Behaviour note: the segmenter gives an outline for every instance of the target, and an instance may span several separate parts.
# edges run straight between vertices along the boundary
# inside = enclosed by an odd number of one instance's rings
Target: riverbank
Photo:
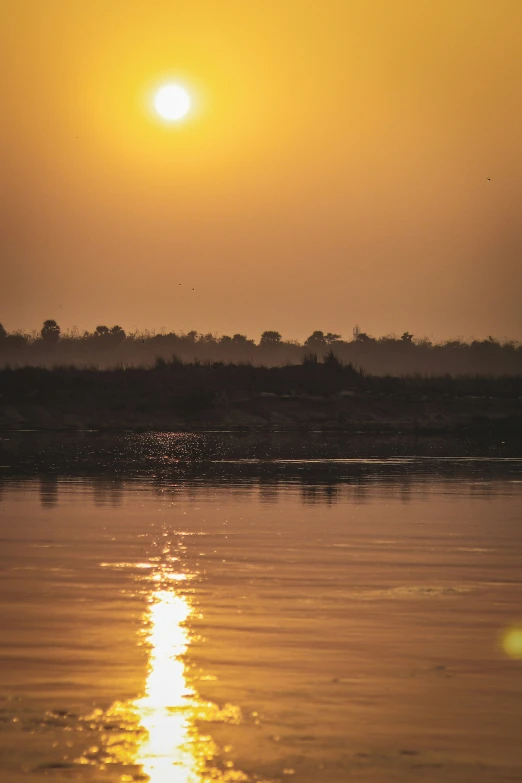
[[[73,430],[199,431],[210,430],[265,431],[311,431],[365,433],[472,433],[522,436],[522,378],[449,378],[408,378],[364,376],[349,365],[333,364],[296,365],[276,368],[260,368],[247,365],[206,365],[177,363],[148,369],[117,369],[105,371],[74,368],[0,370],[0,430],[9,431],[24,429],[51,430]]]

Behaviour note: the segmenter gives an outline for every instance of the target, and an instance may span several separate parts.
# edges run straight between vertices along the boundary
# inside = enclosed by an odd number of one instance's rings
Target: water
[[[370,443],[361,457],[335,441],[314,449],[322,459],[311,460],[309,441],[296,451],[295,442],[282,444],[182,436],[69,439],[26,435],[4,443],[0,484],[0,779],[6,783],[41,781],[149,781],[153,783],[202,783],[206,781],[398,782],[498,783],[522,780],[522,604],[522,460],[506,456],[440,458],[441,443],[421,455],[377,458]]]

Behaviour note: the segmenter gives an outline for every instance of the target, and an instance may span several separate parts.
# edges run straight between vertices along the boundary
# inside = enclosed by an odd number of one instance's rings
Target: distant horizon
[[[105,326],[110,329],[116,326],[120,327],[128,337],[135,335],[142,336],[166,335],[173,334],[180,336],[186,336],[195,333],[199,338],[209,335],[218,340],[224,337],[232,337],[237,334],[258,343],[264,332],[271,331],[278,332],[281,336],[282,342],[303,345],[308,338],[316,331],[321,331],[325,334],[338,334],[340,342],[352,342],[355,338],[354,330],[358,328],[360,332],[375,340],[395,339],[399,340],[404,333],[411,333],[414,342],[430,342],[435,345],[440,345],[454,341],[468,344],[474,341],[483,341],[491,338],[500,343],[522,343],[522,334],[518,337],[494,334],[451,334],[443,336],[431,335],[412,332],[406,328],[401,331],[377,333],[364,329],[360,324],[355,324],[343,334],[324,329],[312,329],[298,337],[286,335],[282,330],[275,327],[262,329],[256,334],[250,334],[240,329],[234,329],[227,332],[216,330],[200,330],[192,328],[168,327],[152,328],[133,325],[129,327],[124,322],[110,321],[100,322],[87,327],[81,327],[75,324],[71,326],[65,326],[58,319],[54,318],[60,329],[62,337],[82,337],[87,334],[93,335],[98,327]],[[8,334],[21,334],[30,338],[36,337],[40,334],[44,321],[37,327],[27,328],[21,327],[9,328],[5,321],[0,320],[0,324]]]

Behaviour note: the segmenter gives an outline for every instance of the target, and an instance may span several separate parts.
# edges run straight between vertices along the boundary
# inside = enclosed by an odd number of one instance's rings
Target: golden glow
[[[506,631],[503,638],[503,648],[505,653],[510,657],[516,659],[522,659],[522,626],[514,626]]]
[[[181,657],[186,651],[188,644],[187,630],[184,624],[191,612],[187,599],[166,590],[159,590],[153,596],[149,617],[150,629],[148,640],[151,647],[145,697],[134,702],[139,714],[141,726],[146,730],[146,739],[138,750],[136,760],[152,783],[165,783],[173,779],[182,783],[195,783],[201,779],[199,772],[202,759],[198,758],[197,737],[193,737],[193,728],[190,714],[194,707],[193,699],[195,694],[188,686],[185,676],[185,666]]]
[[[187,115],[191,106],[191,99],[189,94],[185,88],[177,84],[170,84],[162,86],[156,93],[154,100],[154,105],[157,112],[163,119],[169,122],[178,121]]]
[[[3,185],[15,195],[2,205],[7,231],[2,234],[8,276],[0,289],[0,308],[5,328],[40,329],[44,318],[57,317],[63,330],[77,323],[83,332],[108,318],[126,328],[258,334],[274,327],[287,337],[306,338],[316,327],[350,336],[353,323],[376,335],[408,330],[437,339],[459,335],[520,337],[522,331],[520,241],[518,209],[522,179],[520,34],[522,14],[521,0],[332,0],[328,3],[294,0],[283,2],[135,0],[8,0],[0,29],[0,59],[10,87],[2,92],[1,163]],[[154,108],[155,91],[170,84],[184,87],[192,103],[184,118],[168,121]],[[299,306],[289,306],[299,279]],[[197,282],[194,296],[183,295]]]
[[[198,724],[207,721],[237,724],[241,718],[238,708],[228,704],[221,710],[214,704],[202,701],[189,681],[184,658],[190,643],[189,622],[193,612],[189,599],[179,591],[178,583],[187,581],[187,575],[173,570],[173,563],[157,567],[147,580],[153,586],[144,620],[144,638],[149,650],[147,675],[143,697],[127,702],[115,702],[108,711],[97,710],[85,719],[92,728],[99,725],[102,731],[100,746],[91,748],[79,759],[79,763],[99,765],[103,769],[107,763],[121,765],[123,782],[136,779],[136,775],[145,776],[150,783],[205,783],[210,780],[216,783],[229,783],[248,780],[244,774],[234,769],[232,762],[227,761],[223,770],[216,766],[217,748],[211,737],[201,733]],[[128,564],[102,564],[115,568]],[[104,729],[108,724],[113,729],[105,734]],[[144,568],[146,564],[138,564],[139,568]]]

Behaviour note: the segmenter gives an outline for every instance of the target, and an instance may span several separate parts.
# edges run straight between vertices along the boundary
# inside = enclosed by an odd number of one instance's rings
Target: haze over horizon
[[[281,1],[247,5],[237,0],[166,1],[72,0],[5,0],[0,46],[3,122],[0,131],[2,258],[0,320],[7,329],[39,329],[44,319],[55,318],[63,329],[119,324],[123,327],[245,334],[254,338],[268,328],[301,341],[317,328],[350,337],[355,324],[374,336],[407,331],[439,340],[459,336],[522,338],[522,237],[519,212],[522,194],[522,4],[517,0],[379,0]],[[183,123],[170,127],[152,115],[147,104],[151,90],[172,77],[188,87],[195,109]]]

